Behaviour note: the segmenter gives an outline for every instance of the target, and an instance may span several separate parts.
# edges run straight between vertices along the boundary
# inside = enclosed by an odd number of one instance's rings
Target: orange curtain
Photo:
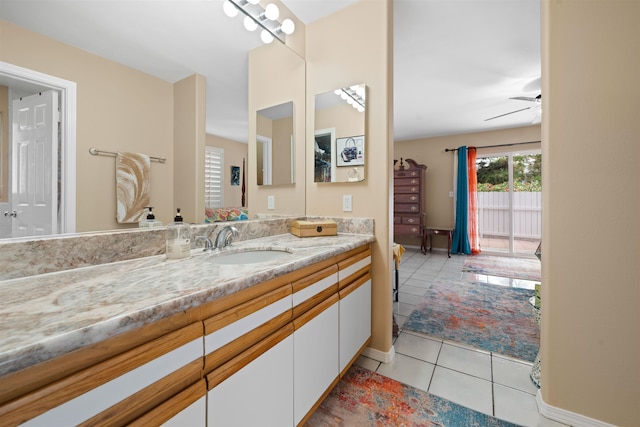
[[[467,152],[467,165],[468,187],[468,223],[469,241],[471,248],[471,253],[475,255],[480,253],[480,242],[478,218],[477,187],[476,149],[475,147],[468,147]]]

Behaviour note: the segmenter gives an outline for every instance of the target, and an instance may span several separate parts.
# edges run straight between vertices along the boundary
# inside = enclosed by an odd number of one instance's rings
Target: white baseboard
[[[395,356],[395,350],[393,344],[389,350],[385,352],[371,348],[372,347],[367,347],[362,351],[362,355],[380,362],[387,363],[391,362]]]
[[[549,419],[574,427],[616,427],[614,425],[601,421],[579,414],[549,405],[543,401],[540,390],[538,390],[536,397],[536,401],[540,414]]]

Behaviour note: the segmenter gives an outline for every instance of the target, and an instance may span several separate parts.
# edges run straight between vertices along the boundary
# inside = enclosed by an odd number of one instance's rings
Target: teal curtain
[[[456,215],[455,228],[452,240],[452,245],[451,252],[455,253],[472,254],[471,249],[468,231],[468,179],[467,156],[467,146],[460,146],[457,151],[458,161],[456,183],[457,181],[456,202]]]

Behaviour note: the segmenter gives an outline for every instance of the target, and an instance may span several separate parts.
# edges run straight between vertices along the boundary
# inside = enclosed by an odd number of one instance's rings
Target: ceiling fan
[[[541,94],[537,95],[539,96],[533,97],[529,97],[521,96],[509,98],[509,99],[526,101],[534,103],[531,106],[516,110],[506,113],[485,119],[484,121],[488,121],[526,110],[538,108],[539,110],[541,107]],[[539,120],[540,115],[537,111],[534,119],[534,123]]]

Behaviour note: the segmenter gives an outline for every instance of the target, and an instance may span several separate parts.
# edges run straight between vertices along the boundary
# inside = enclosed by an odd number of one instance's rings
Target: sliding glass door
[[[541,239],[541,190],[541,153],[537,152],[512,152],[504,154],[483,156],[479,154],[477,160],[478,194],[478,208],[481,251],[485,253],[495,252],[503,254],[524,255],[533,255]]]

